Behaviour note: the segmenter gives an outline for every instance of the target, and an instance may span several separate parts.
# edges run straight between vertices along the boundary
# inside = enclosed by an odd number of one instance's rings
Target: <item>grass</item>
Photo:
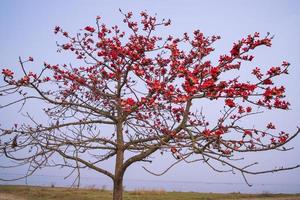
[[[1,194],[5,193],[17,197],[28,200],[91,200],[108,200],[112,199],[112,192],[108,190],[91,188],[93,189],[85,189],[63,188],[40,187],[32,186],[14,186],[0,185],[0,200],[1,198]],[[246,194],[234,193],[226,194],[206,193],[184,192],[167,192],[163,190],[152,190],[138,189],[134,191],[126,191],[124,194],[124,200],[230,200],[241,199],[245,198],[270,199],[278,197],[298,197],[300,200],[300,194],[295,195],[277,194]]]

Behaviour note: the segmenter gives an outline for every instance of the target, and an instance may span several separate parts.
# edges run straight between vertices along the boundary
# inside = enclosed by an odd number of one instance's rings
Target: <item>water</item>
[[[252,187],[247,186],[246,183],[218,182],[220,183],[214,182],[188,181],[179,181],[157,180],[150,180],[124,179],[124,185],[126,190],[145,189],[153,189],[171,191],[196,192],[230,193],[234,192],[247,193],[300,193],[300,184],[294,184],[258,183],[254,183]],[[30,185],[43,186],[68,187],[72,185],[74,179],[65,179],[61,176],[51,175],[34,175],[24,180],[19,180],[10,182],[0,181],[0,184],[5,184],[22,185],[26,184]],[[97,188],[112,189],[112,183],[109,178],[86,177],[81,177],[81,182],[80,187],[87,188]],[[19,174],[2,174],[1,177],[4,178],[10,178],[17,177]]]

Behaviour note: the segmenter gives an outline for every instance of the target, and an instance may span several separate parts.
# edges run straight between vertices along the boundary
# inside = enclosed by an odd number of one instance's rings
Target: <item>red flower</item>
[[[55,35],[56,34],[62,29],[58,26],[55,26],[54,31]]]
[[[67,32],[63,32],[63,35],[66,37],[68,37],[68,33]]]
[[[235,57],[239,55],[240,54],[240,50],[241,46],[240,44],[234,44],[234,45],[231,51],[230,50],[231,56]]]
[[[273,83],[271,79],[265,79],[263,82],[264,85],[272,85]]]
[[[28,84],[30,80],[29,76],[24,76],[20,81],[21,83]]]
[[[211,87],[215,85],[214,80],[210,79],[206,80],[205,80],[201,86],[203,88],[207,88]]]
[[[244,108],[241,106],[239,106],[238,109],[238,113],[241,114],[245,112]]]
[[[260,68],[256,67],[257,68],[253,69],[252,74],[254,75],[259,79],[261,79],[263,75],[260,71]]]
[[[3,69],[2,71],[2,75],[3,73],[4,75],[9,77],[13,77],[13,73],[14,74],[11,70],[7,69]]]
[[[285,143],[287,141],[287,137],[285,136],[280,136],[279,139],[280,144],[281,143]]]
[[[271,138],[271,143],[275,145],[276,145],[276,141],[275,138]]]
[[[150,88],[154,91],[157,91],[158,92],[164,89],[165,85],[165,83],[163,82],[158,81],[160,80],[154,80],[154,81],[149,83]]]
[[[215,78],[220,74],[220,68],[219,67],[215,67],[211,69],[211,73],[210,71],[212,77]]]
[[[252,110],[252,108],[251,107],[247,107],[246,110],[249,114]]]
[[[225,105],[230,106],[228,107],[232,107],[231,108],[236,106],[233,100],[231,99],[226,99],[225,101]]]
[[[42,80],[45,82],[47,82],[51,80],[50,77],[46,77]]]
[[[214,134],[219,136],[220,135],[224,134],[225,133],[223,129],[219,129],[215,131]]]
[[[267,126],[268,129],[275,129],[275,125],[270,122]]]
[[[252,131],[248,130],[244,130],[244,135],[247,135],[252,136]]]
[[[211,136],[211,131],[209,129],[205,129],[202,133],[203,133],[203,135],[207,137]]]
[[[289,136],[289,135],[282,131],[281,131],[278,142],[283,143],[285,143],[287,140]]]
[[[290,63],[286,61],[283,61],[282,66],[286,67],[290,65]]]
[[[173,148],[172,146],[171,151],[173,154],[177,152],[177,150],[174,146]]]
[[[91,32],[91,33],[95,32],[95,28],[94,28],[90,26],[86,26],[85,29],[87,31]]]
[[[33,57],[30,56],[28,59],[28,61],[33,62],[34,61]]]
[[[189,81],[191,85],[197,84],[199,80],[197,77],[190,75],[188,78]]]
[[[122,106],[134,106],[136,102],[131,98],[127,98],[126,100],[122,100],[122,104],[121,102]]]
[[[271,67],[267,73],[268,75],[273,76],[278,75],[282,72],[281,71],[280,67]]]
[[[131,106],[135,105],[135,101],[131,98],[128,98],[126,102],[127,104]]]
[[[73,45],[69,44],[63,44],[62,47],[64,50],[67,50]]]

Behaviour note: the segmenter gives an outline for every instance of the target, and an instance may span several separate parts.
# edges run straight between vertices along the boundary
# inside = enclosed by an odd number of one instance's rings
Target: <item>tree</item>
[[[97,17],[95,27],[87,26],[76,35],[72,36],[60,27],[55,27],[54,32],[63,36],[67,42],[62,44],[58,44],[59,52],[64,51],[74,54],[77,58],[76,65],[53,65],[46,63],[38,73],[26,70],[25,64],[33,61],[32,56],[25,60],[18,58],[23,74],[19,77],[10,69],[2,69],[4,82],[0,90],[2,97],[18,98],[0,106],[4,108],[21,104],[22,107],[32,101],[41,103],[44,107],[43,112],[48,118],[48,122],[39,122],[29,113],[25,114],[32,122],[15,124],[10,128],[1,128],[0,153],[21,165],[29,165],[29,169],[25,177],[32,175],[38,168],[50,166],[62,166],[71,168],[73,173],[78,173],[77,180],[79,185],[80,179],[80,169],[89,168],[110,177],[114,183],[113,200],[121,200],[123,191],[123,177],[127,168],[135,162],[151,162],[150,155],[158,151],[171,153],[176,160],[164,173],[174,165],[182,161],[188,162],[199,161],[207,164],[216,171],[222,171],[214,167],[214,162],[219,162],[230,168],[228,171],[239,171],[248,184],[245,174],[259,174],[293,169],[300,167],[300,165],[263,171],[252,171],[248,169],[257,163],[241,167],[235,164],[235,155],[247,152],[259,152],[273,150],[290,150],[283,146],[296,137],[300,129],[292,134],[277,130],[272,122],[261,128],[242,126],[240,122],[247,117],[260,114],[267,109],[277,109],[288,110],[290,105],[285,99],[285,87],[276,85],[273,80],[288,73],[289,63],[285,61],[280,65],[264,71],[258,67],[253,69],[250,81],[242,81],[239,77],[229,78],[224,75],[241,69],[242,62],[250,62],[255,58],[250,53],[259,46],[270,47],[272,38],[269,34],[262,38],[258,32],[234,43],[230,53],[220,56],[215,65],[208,57],[214,49],[213,44],[221,38],[217,36],[206,37],[198,29],[190,36],[186,33],[180,38],[170,36],[165,39],[154,34],[158,28],[170,25],[170,20],[158,20],[144,12],[140,13],[141,19],[139,23],[134,20],[131,12],[125,14],[121,12],[129,32],[129,36],[117,26],[109,28],[104,24],[100,24],[101,18]],[[205,100],[218,101],[224,105],[216,123],[208,122],[197,103]],[[115,159],[114,171],[101,167],[101,162],[110,159]],[[50,159],[58,156],[62,157],[55,162]],[[197,160],[191,159],[196,155],[200,156]]]

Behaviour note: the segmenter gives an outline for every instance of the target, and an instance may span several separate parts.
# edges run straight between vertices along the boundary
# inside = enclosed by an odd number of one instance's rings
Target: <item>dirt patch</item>
[[[240,199],[243,200],[300,200],[300,198],[298,197],[268,197],[266,198],[250,198]]]
[[[18,196],[12,194],[1,192],[0,193],[0,200],[27,200],[24,198],[22,198]]]

